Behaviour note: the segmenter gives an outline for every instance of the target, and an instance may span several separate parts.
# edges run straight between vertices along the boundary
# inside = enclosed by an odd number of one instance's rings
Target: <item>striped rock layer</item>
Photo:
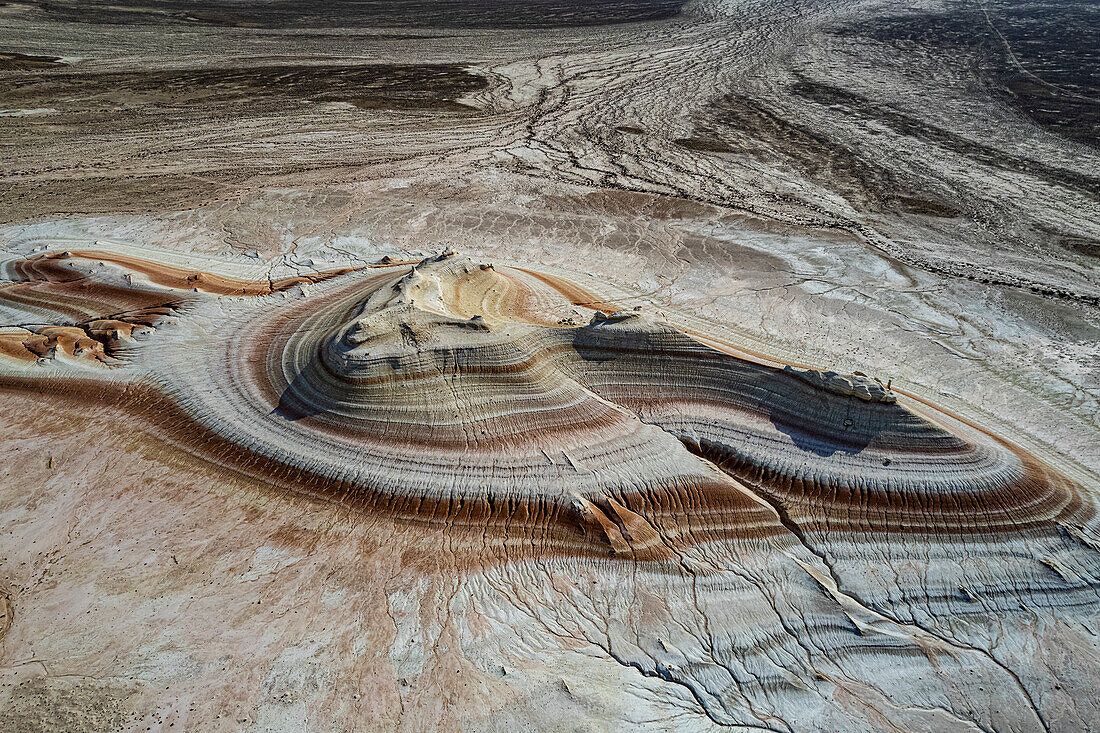
[[[716,724],[786,731],[793,725],[878,729],[876,714],[861,728],[864,700],[917,730],[965,719],[984,729],[1049,730],[1048,715],[1072,723],[1089,715],[1063,673],[1051,674],[1030,650],[1040,637],[1087,655],[1088,639],[1068,618],[1088,619],[1099,595],[1100,567],[1093,494],[995,435],[867,377],[771,366],[719,350],[646,313],[622,310],[556,275],[477,262],[450,252],[418,262],[391,262],[288,279],[265,278],[263,272],[201,273],[128,253],[82,250],[0,261],[0,388],[118,409],[155,442],[269,492],[339,504],[355,517],[386,517],[409,531],[393,547],[404,563],[430,573],[446,554],[448,571],[466,574],[470,596],[505,617],[520,615],[551,636],[591,645],[645,676],[675,683]]]
[[[58,376],[127,386],[133,407],[162,428],[165,437],[195,452],[285,485],[365,509],[396,510],[420,519],[457,513],[476,526],[503,512],[520,511],[600,538],[613,552],[660,552],[630,540],[630,514],[660,516],[678,543],[733,532],[749,536],[778,532],[778,516],[804,530],[983,536],[1067,522],[1091,536],[1092,506],[1071,483],[1010,444],[926,405],[898,402],[895,392],[868,378],[768,366],[718,351],[639,311],[619,311],[570,283],[536,272],[475,262],[450,252],[413,264],[391,264],[265,282],[194,272],[129,255],[87,251],[50,253],[0,263],[10,283],[0,290],[0,304],[23,324],[0,332],[8,383]],[[59,355],[69,368],[60,375],[23,366]]]

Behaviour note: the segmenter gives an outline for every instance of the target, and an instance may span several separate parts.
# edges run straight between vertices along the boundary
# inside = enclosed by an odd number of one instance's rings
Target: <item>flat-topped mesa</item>
[[[898,401],[894,392],[877,380],[858,373],[847,375],[831,371],[823,371],[811,369],[798,369],[787,364],[783,371],[793,375],[814,386],[835,394],[846,396],[850,395],[869,402],[876,402],[891,404]]]

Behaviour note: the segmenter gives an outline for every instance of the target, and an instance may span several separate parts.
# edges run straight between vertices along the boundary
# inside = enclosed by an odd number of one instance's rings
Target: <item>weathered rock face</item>
[[[0,332],[0,384],[14,406],[31,399],[90,421],[67,441],[129,425],[120,459],[130,480],[115,484],[103,469],[66,491],[111,516],[134,501],[157,508],[131,519],[135,532],[164,532],[190,551],[193,577],[170,579],[181,563],[141,573],[164,594],[200,595],[211,571],[209,605],[233,610],[202,623],[233,639],[234,654],[266,659],[312,622],[266,621],[258,606],[275,603],[282,619],[317,578],[340,577],[339,590],[311,613],[324,624],[312,678],[282,679],[270,664],[270,688],[309,709],[303,720],[371,729],[379,720],[432,727],[505,727],[519,719],[555,726],[536,706],[558,704],[575,724],[677,714],[683,727],[740,726],[779,730],[908,728],[1042,729],[1053,715],[1090,717],[1093,703],[1077,694],[1100,666],[1089,628],[1100,572],[1094,496],[1035,457],[964,420],[863,377],[781,367],[713,347],[675,326],[676,314],[626,310],[572,282],[534,269],[484,263],[448,251],[419,261],[341,268],[283,281],[187,271],[157,261],[155,253],[69,252],[3,262],[12,286],[0,291],[3,312],[33,313],[46,325]],[[297,579],[253,602],[219,578],[240,552],[255,552],[245,573],[290,573]],[[210,689],[215,655],[199,634],[176,641],[194,668],[193,695]],[[111,705],[146,720],[159,693],[141,682],[109,689]],[[148,664],[157,633],[146,629],[135,644],[118,641],[124,670]],[[22,649],[36,633],[17,620],[30,592],[14,600],[15,619],[4,642]],[[332,710],[348,689],[330,679],[373,679],[377,690]],[[136,478],[160,461],[174,467],[152,486]],[[381,668],[348,672],[365,653],[389,659]],[[191,723],[215,721],[217,705],[200,703]],[[47,646],[64,649],[71,639],[46,635]],[[623,702],[624,683],[641,702]],[[109,532],[123,542],[125,523]]]

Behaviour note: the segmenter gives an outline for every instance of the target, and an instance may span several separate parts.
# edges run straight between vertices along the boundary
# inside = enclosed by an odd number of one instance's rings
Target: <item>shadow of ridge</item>
[[[311,393],[316,394],[316,390],[313,389],[309,375],[319,368],[318,358],[314,357],[307,366],[302,369],[282,393],[278,404],[269,414],[280,416],[289,421],[293,422],[328,412],[326,409],[306,399],[302,395]]]
[[[826,459],[838,453],[846,455],[859,455],[882,432],[883,424],[876,425],[870,417],[873,407],[854,396],[834,394],[808,385],[796,377],[779,371],[771,371],[764,380],[767,391],[787,396],[788,405],[782,406],[770,401],[762,406],[774,428],[789,437],[798,449]]]
[[[848,455],[857,455],[863,451],[874,438],[873,434],[850,434],[842,437],[832,438],[828,436],[816,435],[812,433],[813,427],[805,424],[796,424],[792,421],[782,419],[774,412],[768,416],[772,424],[776,429],[791,438],[794,445],[801,450],[827,459],[837,453]]]

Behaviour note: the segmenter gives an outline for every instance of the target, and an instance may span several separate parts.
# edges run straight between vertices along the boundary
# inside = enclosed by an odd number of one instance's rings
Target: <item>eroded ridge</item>
[[[893,390],[866,377],[769,367],[714,350],[659,319],[638,311],[619,311],[575,285],[531,270],[481,263],[449,251],[411,265],[394,263],[263,282],[184,270],[139,258],[101,252],[49,253],[3,263],[12,284],[0,292],[6,310],[37,314],[46,325],[9,327],[1,335],[8,383],[35,386],[60,376],[40,366],[54,355],[115,369],[80,372],[80,380],[109,379],[127,391],[126,405],[141,412],[164,438],[210,460],[287,488],[329,497],[360,509],[395,511],[421,522],[458,516],[471,528],[512,520],[534,533],[556,528],[540,541],[566,551],[596,538],[599,548],[637,557],[668,553],[672,545],[728,535],[761,536],[782,532],[779,514],[805,531],[989,534],[1021,531],[1063,520],[1090,532],[1092,510],[1072,484],[1023,452],[946,414],[900,405]]]
[[[94,250],[66,250],[0,259],[0,311],[5,319],[0,329],[0,353],[14,359],[28,361],[59,359],[70,365],[118,366],[117,353],[139,335],[148,334],[160,324],[173,321],[176,310],[204,295],[253,296],[285,291],[295,286],[319,282],[351,271],[351,267],[307,276],[296,276],[262,281],[188,269],[124,253]]]

